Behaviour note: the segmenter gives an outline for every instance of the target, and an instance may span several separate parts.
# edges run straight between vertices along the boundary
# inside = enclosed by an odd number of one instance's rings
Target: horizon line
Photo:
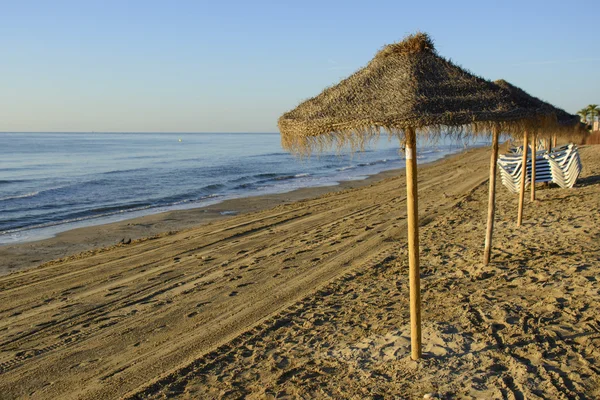
[[[216,131],[0,131],[0,134],[7,133],[75,133],[101,134],[124,133],[135,133],[133,134],[142,133],[144,134],[149,133],[154,133],[158,134],[162,133],[167,134],[280,134],[280,132],[257,131],[255,132],[233,131],[224,131],[220,132]]]

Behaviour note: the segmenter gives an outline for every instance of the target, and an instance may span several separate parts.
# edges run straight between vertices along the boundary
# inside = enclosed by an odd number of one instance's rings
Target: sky
[[[595,1],[401,1],[330,1],[326,0],[284,1],[202,1],[102,0],[52,1],[0,0],[0,131],[109,132],[277,132],[277,119],[281,114],[366,65],[380,48],[419,30],[431,34],[439,54],[478,75],[491,80],[504,79],[553,104],[573,113],[589,104],[600,103],[600,48],[594,22],[600,15]]]

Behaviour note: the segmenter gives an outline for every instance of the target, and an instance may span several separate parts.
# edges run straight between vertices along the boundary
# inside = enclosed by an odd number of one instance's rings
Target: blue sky
[[[440,54],[486,79],[504,79],[572,113],[590,103],[600,103],[600,53],[594,21],[600,19],[600,10],[594,1],[374,1],[194,1],[0,0],[0,131],[275,132],[279,115],[364,66],[383,45],[394,42],[418,30],[430,33]]]

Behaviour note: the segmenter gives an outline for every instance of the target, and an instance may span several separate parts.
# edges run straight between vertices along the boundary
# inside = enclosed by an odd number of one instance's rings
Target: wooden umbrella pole
[[[410,128],[406,130],[406,175],[407,197],[408,242],[409,258],[410,311],[411,327],[411,358],[414,360],[421,358],[421,311],[420,288],[419,253],[418,218],[417,166],[416,160],[417,156],[416,151],[416,133],[414,128]]]
[[[498,154],[499,126],[495,125],[493,129],[492,144],[492,152],[490,162],[489,191],[487,228],[485,240],[484,257],[483,263],[487,266],[489,263],[491,256],[491,250],[493,230],[494,223],[495,209],[496,180],[497,162]]]
[[[528,132],[526,131],[524,132],[523,145],[522,170],[522,175],[520,185],[520,189],[518,211],[517,226],[521,226],[522,221],[523,209],[525,192],[525,188],[527,169],[527,165],[528,139]]]
[[[535,192],[536,170],[536,164],[537,142],[537,136],[535,132],[534,131],[532,138],[532,159],[531,182],[531,201],[534,202],[535,200]]]
[[[545,139],[545,144],[546,150],[549,154],[551,150],[552,139],[549,137]],[[543,187],[548,188],[549,186],[549,182],[544,182],[542,183]]]
[[[552,148],[555,148],[557,144],[557,136],[555,135],[553,135],[552,142]]]

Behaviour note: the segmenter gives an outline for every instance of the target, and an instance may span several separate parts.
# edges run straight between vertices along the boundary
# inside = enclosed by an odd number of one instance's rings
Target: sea
[[[300,160],[281,149],[279,133],[13,133],[0,133],[0,246],[48,238],[60,232],[80,227],[108,223],[165,211],[206,206],[228,199],[287,192],[306,187],[335,185],[342,181],[361,180],[385,170],[404,168],[405,162],[396,139],[389,140],[385,135],[362,152],[331,151]],[[418,163],[431,162],[470,146],[486,144],[482,143],[442,142],[419,144]],[[225,210],[233,215],[237,210]]]

